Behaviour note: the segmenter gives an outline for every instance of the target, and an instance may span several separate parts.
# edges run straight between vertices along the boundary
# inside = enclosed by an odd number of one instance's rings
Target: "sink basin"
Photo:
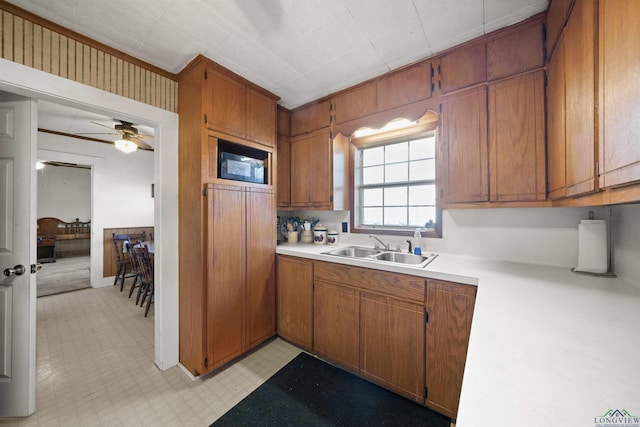
[[[324,252],[326,254],[347,257],[363,258],[379,254],[383,252],[383,251],[375,249],[358,247],[348,247],[344,248],[338,249],[328,252]]]
[[[420,268],[423,268],[437,256],[436,254],[415,255],[415,254],[384,250],[351,246],[322,253],[329,255],[352,258],[357,258],[368,261],[389,263]]]
[[[384,253],[376,254],[374,258],[381,261],[385,261],[404,264],[409,264],[414,265],[423,263],[428,257],[409,253],[391,252],[382,252]]]

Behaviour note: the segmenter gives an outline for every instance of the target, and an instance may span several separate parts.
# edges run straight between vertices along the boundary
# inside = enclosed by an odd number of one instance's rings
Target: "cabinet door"
[[[277,314],[277,334],[285,339],[306,349],[310,350],[312,346],[313,280],[313,262],[302,259],[283,256],[277,256],[276,280],[277,296],[276,306]]]
[[[209,129],[220,131],[234,136],[243,137],[243,122],[245,115],[245,87],[243,83],[233,79],[213,69],[209,68],[207,71],[207,125]]]
[[[490,201],[533,201],[546,199],[546,177],[544,103],[544,71],[536,72],[491,84],[489,90],[490,180],[491,185],[490,194]]]
[[[245,138],[273,148],[276,144],[276,104],[275,100],[249,87],[246,90],[246,111]]]
[[[442,140],[440,158],[443,163],[442,174],[444,181],[442,185],[442,196],[445,203],[488,201],[489,193],[488,172],[487,113],[487,101],[486,88],[482,86],[444,97],[442,101]]]
[[[547,155],[548,169],[548,199],[555,200],[565,197],[565,129],[565,40],[563,35],[558,43],[553,57],[548,66],[547,83],[547,117],[548,151]]]
[[[600,103],[600,120],[601,138],[599,162],[600,168],[600,187],[607,187],[620,185],[640,180],[640,115],[640,80],[637,73],[640,68],[640,37],[638,37],[638,23],[640,19],[640,2],[636,0],[599,1],[600,49],[600,79],[601,84]]]
[[[282,135],[278,135],[277,154],[278,159],[277,164],[277,194],[278,208],[289,208],[291,205],[291,172],[290,168],[291,148],[289,137]]]
[[[331,115],[330,108],[330,100],[327,100],[315,103],[296,109],[291,112],[291,136],[297,135],[329,127]]]
[[[361,363],[361,374],[416,401],[424,401],[424,337],[425,329],[424,306],[374,294],[362,293],[361,298],[360,333]]]
[[[340,94],[333,98],[334,105],[333,110],[335,117],[336,123],[343,123],[377,112],[376,99],[376,83],[372,82],[367,84],[361,85]]]
[[[566,113],[566,196],[573,196],[594,191],[596,187],[596,170],[595,99],[595,6],[593,0],[576,1],[567,23],[565,35],[565,63],[566,99],[565,103]]]
[[[246,306],[246,337],[247,345],[251,347],[275,335],[275,256],[276,234],[276,217],[275,194],[270,190],[247,188],[245,193],[246,197],[246,228],[247,232],[246,254],[244,258],[246,262]]]
[[[479,43],[474,45],[457,49],[445,55],[441,58],[441,62],[439,76],[440,81],[439,84],[442,93],[446,93],[472,85],[486,81],[486,50],[485,43]]]
[[[425,399],[425,404],[437,411],[456,419],[468,345],[475,300],[476,287],[434,280],[428,280],[427,285],[426,307],[428,314],[428,322],[426,328],[426,375],[427,395]]]
[[[567,14],[571,0],[551,0],[549,6],[547,13],[546,26],[547,31],[546,44],[547,42],[546,48],[549,55],[555,55],[555,47],[559,38],[563,24]]]
[[[487,80],[493,80],[514,75],[521,72],[544,66],[543,43],[543,33],[542,24],[540,23],[521,29],[515,32],[511,32],[499,38],[491,40],[487,42]]]
[[[314,318],[313,323],[314,351],[319,354],[337,362],[350,369],[357,371],[359,367],[359,292],[352,288],[332,284],[316,280],[314,284]]]
[[[432,70],[430,61],[425,61],[417,65],[389,75],[377,80],[377,111],[384,111],[404,105],[432,97]]]
[[[291,143],[291,206],[296,207],[312,207],[330,209],[332,205],[333,179],[332,158],[332,142],[330,138],[330,132],[328,129],[292,138]]]
[[[206,325],[208,368],[213,369],[225,363],[241,353],[243,349],[243,328],[245,312],[245,199],[242,187],[224,186],[212,186],[207,193],[206,245],[207,243],[206,260],[207,279],[206,288],[206,298],[203,302],[206,306]]]

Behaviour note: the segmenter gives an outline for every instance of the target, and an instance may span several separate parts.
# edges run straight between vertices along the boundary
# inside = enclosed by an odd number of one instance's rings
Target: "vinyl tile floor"
[[[143,310],[115,286],[80,290],[37,299],[37,372],[36,413],[26,418],[0,421],[0,427],[28,426],[208,426],[250,393],[297,355],[300,350],[280,339],[274,340],[225,369],[193,381],[177,366],[161,372],[154,364],[154,332],[153,307],[146,319],[143,315]]]

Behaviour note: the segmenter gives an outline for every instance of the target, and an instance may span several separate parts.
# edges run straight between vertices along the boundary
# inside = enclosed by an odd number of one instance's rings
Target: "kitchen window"
[[[435,129],[424,133],[424,129],[419,133],[400,135],[395,131],[391,137],[363,138],[352,139],[355,148],[354,165],[354,231],[371,232],[392,232],[413,231],[417,228],[425,229],[435,236],[440,220],[440,213],[436,205],[436,138]]]

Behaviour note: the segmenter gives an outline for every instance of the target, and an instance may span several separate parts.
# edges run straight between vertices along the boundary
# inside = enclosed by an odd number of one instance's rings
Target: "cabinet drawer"
[[[314,267],[314,280],[322,280],[352,286],[401,298],[419,301],[424,301],[425,293],[425,279],[394,273],[385,272],[378,270],[372,270],[364,268],[348,266],[333,263],[321,262],[315,262]]]

